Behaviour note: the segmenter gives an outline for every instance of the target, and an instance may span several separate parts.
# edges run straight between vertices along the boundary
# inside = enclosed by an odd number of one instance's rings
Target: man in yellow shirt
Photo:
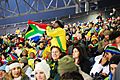
[[[49,50],[46,51],[50,52],[50,47],[55,46],[58,46],[64,53],[66,50],[66,33],[64,29],[63,30],[64,26],[61,21],[57,21],[59,20],[55,21],[54,22],[52,25],[54,27],[48,26],[47,25],[46,32],[49,37],[52,37],[51,42],[51,46],[50,45]],[[48,48],[47,47],[47,49],[48,49]],[[44,54],[43,53],[43,55],[44,55]]]
[[[60,21],[55,21],[53,24],[53,28],[55,29],[52,29],[49,25],[46,29],[46,32],[48,36],[52,37],[51,42],[51,46],[56,46],[60,47],[61,50],[64,51],[66,50],[66,33],[64,29],[63,30],[64,26]]]

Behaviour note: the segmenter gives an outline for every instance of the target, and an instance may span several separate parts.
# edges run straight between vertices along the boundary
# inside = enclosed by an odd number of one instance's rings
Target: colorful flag
[[[48,24],[42,24],[35,22],[29,20],[28,23],[29,26],[27,32],[26,30],[25,38],[28,39],[32,40],[36,42],[37,42],[44,33],[46,29],[47,25]]]
[[[8,61],[17,60],[18,58],[15,54],[9,53],[7,59],[6,60]]]

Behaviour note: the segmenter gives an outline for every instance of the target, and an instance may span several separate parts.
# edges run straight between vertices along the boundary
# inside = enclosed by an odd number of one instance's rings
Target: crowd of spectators
[[[63,22],[59,20],[51,22],[49,25],[46,29],[46,33],[42,36],[38,42],[35,42],[28,39],[25,39],[25,31],[23,32],[18,28],[15,33],[16,34],[10,34],[10,33],[0,36],[0,80],[119,80],[119,74],[118,76],[120,69],[118,68],[117,67],[118,65],[120,61],[120,16],[115,16],[114,13],[110,13],[111,17],[104,19],[103,20],[102,15],[100,15],[96,18],[94,19],[97,19],[97,23],[92,22],[92,21],[88,23],[79,23],[67,24],[63,25]]]

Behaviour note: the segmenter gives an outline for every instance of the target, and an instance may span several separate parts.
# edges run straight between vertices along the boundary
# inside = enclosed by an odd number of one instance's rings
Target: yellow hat
[[[23,45],[21,44],[19,44],[19,47],[23,47]]]
[[[32,51],[36,56],[36,52],[37,53],[35,49],[31,48],[28,50],[28,54],[30,54]]]
[[[91,39],[91,41],[96,40],[98,41],[98,39],[94,34]]]

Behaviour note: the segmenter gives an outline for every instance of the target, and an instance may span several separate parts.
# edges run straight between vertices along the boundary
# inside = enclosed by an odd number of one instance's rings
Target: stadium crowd
[[[92,22],[86,23],[80,23],[66,24],[64,25],[62,21],[59,20],[51,22],[46,28],[46,32],[43,35],[38,42],[35,42],[25,38],[25,31],[21,32],[18,28],[15,33],[16,34],[10,34],[10,33],[0,36],[0,80],[119,80],[120,78],[119,79],[120,68],[117,68],[118,65],[120,61],[120,16],[115,17],[115,15],[111,13],[111,17],[107,18],[108,19],[103,20],[102,15],[100,15],[95,19],[97,19],[97,23]]]

